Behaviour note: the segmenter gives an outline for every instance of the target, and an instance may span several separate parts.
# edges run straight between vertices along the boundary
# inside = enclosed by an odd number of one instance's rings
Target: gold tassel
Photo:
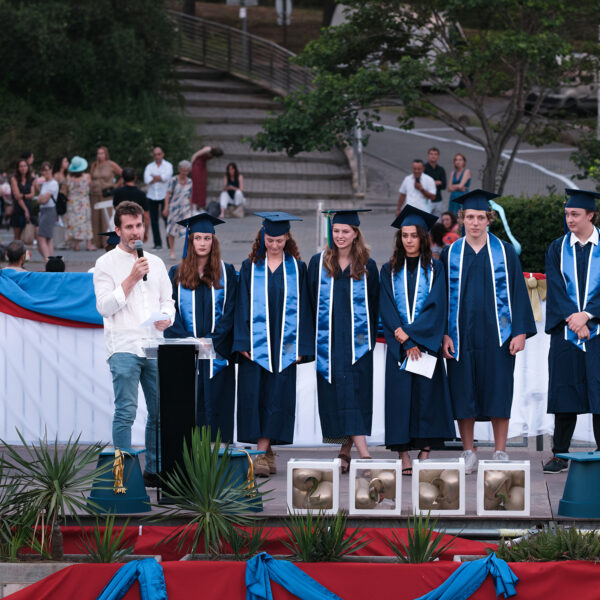
[[[115,451],[115,459],[113,463],[113,467],[112,471],[114,476],[114,494],[125,494],[127,490],[123,483],[124,469],[124,464],[125,456],[118,447]]]
[[[536,279],[532,276],[526,278],[526,283],[530,301],[534,315],[535,321],[542,321],[542,317],[541,302],[546,300],[547,287],[547,283],[545,279]]]
[[[249,453],[244,449],[239,448],[238,450],[245,453],[247,457],[249,465],[247,476],[247,484],[246,488],[251,493],[248,495],[252,496],[256,494],[254,476],[254,471],[253,462],[251,457]]]

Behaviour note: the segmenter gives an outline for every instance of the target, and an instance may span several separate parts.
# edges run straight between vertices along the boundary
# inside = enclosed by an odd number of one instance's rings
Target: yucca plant
[[[245,560],[250,558],[259,553],[267,540],[267,533],[262,525],[258,527],[252,527],[249,531],[241,528],[235,527],[229,532],[227,540],[232,550],[233,555],[236,560]]]
[[[414,516],[412,520],[408,516],[407,525],[407,543],[404,542],[396,532],[392,532],[392,537],[386,539],[386,544],[402,563],[423,563],[433,561],[437,558],[454,543],[456,536],[452,537],[448,542],[442,543],[445,531],[436,531],[437,519],[430,524],[430,513],[428,512],[424,520],[421,513]]]
[[[229,539],[234,527],[252,525],[256,519],[250,512],[251,502],[265,496],[258,485],[250,490],[246,481],[240,481],[232,466],[227,443],[224,447],[224,453],[220,456],[221,440],[220,430],[216,434],[214,444],[211,445],[211,427],[202,427],[201,431],[196,427],[192,432],[189,447],[184,441],[182,462],[175,465],[174,469],[162,479],[163,487],[167,489],[170,502],[175,506],[159,514],[154,520],[161,521],[184,516],[189,518],[188,523],[163,540],[163,542],[177,541],[177,549],[185,549],[193,555],[203,541],[205,554],[217,555],[222,551],[223,541]]]
[[[309,510],[304,516],[289,510],[289,518],[286,527],[289,541],[283,541],[284,545],[292,552],[292,556],[298,560],[305,562],[325,562],[338,561],[344,556],[358,551],[370,542],[361,532],[361,528],[357,528],[349,534],[347,526],[347,519],[348,515],[346,511],[340,511],[335,515],[329,516],[320,511],[316,514]]]
[[[92,529],[91,536],[83,535],[80,539],[81,543],[79,546],[82,551],[87,554],[91,562],[105,563],[120,562],[125,557],[133,553],[135,546],[125,546],[123,540],[129,520],[128,518],[117,535],[114,527],[115,521],[115,516],[109,513],[101,520],[96,516],[96,522]]]
[[[59,449],[58,438],[49,444],[46,434],[36,445],[28,443],[17,429],[24,450],[20,453],[4,440],[0,440],[0,448],[2,452],[0,463],[7,472],[10,479],[18,480],[22,486],[14,501],[15,506],[26,507],[36,511],[36,524],[41,525],[42,533],[41,546],[45,547],[44,535],[47,527],[51,530],[50,547],[52,559],[61,561],[64,556],[63,539],[60,524],[67,515],[77,519],[80,512],[86,513],[93,512],[95,505],[85,497],[91,490],[94,480],[112,468],[112,464],[108,463],[100,468],[95,467],[100,453],[105,447],[98,442],[84,447],[79,443],[80,435],[74,441],[71,436],[63,448]]]

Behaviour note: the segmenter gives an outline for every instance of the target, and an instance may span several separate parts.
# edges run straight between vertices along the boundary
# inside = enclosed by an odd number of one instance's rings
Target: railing
[[[231,27],[196,17],[173,11],[168,11],[169,16],[173,21],[179,34],[179,44],[178,53],[180,57],[214,69],[226,71],[240,77],[250,80],[279,94],[285,95],[311,83],[311,72],[307,68],[290,63],[295,54],[272,42]]]

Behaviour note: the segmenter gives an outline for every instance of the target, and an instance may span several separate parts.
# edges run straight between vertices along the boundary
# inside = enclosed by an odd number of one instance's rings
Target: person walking
[[[146,166],[144,172],[144,181],[148,188],[146,193],[149,203],[150,219],[154,244],[153,249],[162,249],[162,240],[160,230],[160,221],[161,215],[166,225],[166,217],[163,213],[168,184],[173,175],[173,168],[171,163],[164,159],[164,151],[158,146],[153,149],[153,161]]]

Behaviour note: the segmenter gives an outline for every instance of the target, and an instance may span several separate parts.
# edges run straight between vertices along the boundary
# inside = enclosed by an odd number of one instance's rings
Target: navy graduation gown
[[[551,243],[546,254],[547,297],[546,304],[546,332],[551,335],[550,350],[548,359],[549,367],[548,413],[587,413],[600,414],[600,336],[585,342],[586,352],[579,349],[572,343],[564,339],[565,319],[571,314],[579,311],[578,307],[567,293],[563,277],[560,270],[562,236]],[[583,307],[588,263],[592,246],[591,242],[585,246],[574,244],[577,257],[577,276],[579,284],[580,302]],[[585,309],[595,317],[587,323],[589,327],[598,325],[600,313],[600,288],[591,295]]]
[[[477,253],[465,240],[459,321],[461,350],[458,363],[455,359],[447,360],[448,379],[455,419],[474,418],[478,420],[487,420],[492,417],[510,418],[514,382],[513,377],[515,358],[509,351],[511,337],[499,347],[495,309],[493,278],[487,245]],[[535,323],[519,259],[511,245],[501,240],[505,250],[510,288],[512,313],[511,330],[513,337],[524,333],[529,337],[536,334]],[[440,259],[444,265],[448,279],[448,246],[442,252]]]
[[[176,313],[173,325],[163,332],[166,338],[198,337],[212,338],[215,352],[221,357],[229,360],[229,364],[210,378],[210,360],[198,360],[197,379],[196,412],[198,426],[210,425],[213,440],[219,428],[222,441],[231,443],[233,439],[233,431],[235,396],[235,365],[231,358],[232,351],[234,310],[236,301],[237,277],[234,267],[230,264],[225,263],[227,282],[225,307],[223,313],[216,323],[214,333],[211,333],[212,323],[212,301],[211,288],[202,283],[195,291],[195,306],[196,332],[187,329],[179,309],[178,285],[173,284],[173,297],[175,301]],[[173,283],[178,266],[173,266],[168,273]]]
[[[317,385],[319,412],[323,438],[338,438],[357,435],[370,435],[372,420],[373,388],[373,351],[368,351],[352,365],[352,341],[350,283],[350,267],[348,267],[335,278],[333,287],[332,332],[330,342],[332,383],[328,382],[322,375],[317,372]],[[367,291],[369,306],[369,319],[373,348],[376,340],[378,323],[379,277],[376,262],[369,258],[367,265]],[[311,258],[308,271],[310,294],[315,322],[317,313],[317,300],[319,284],[319,267],[321,252]]]
[[[455,438],[455,432],[451,401],[441,350],[441,344],[445,328],[447,305],[444,271],[441,263],[434,259],[432,287],[419,314],[411,325],[403,322],[395,301],[389,262],[384,264],[381,270],[380,316],[387,345],[385,383],[385,446],[409,445],[414,440],[414,445],[427,446],[427,440],[437,440]],[[399,365],[406,359],[406,350],[416,345],[423,351],[439,356],[432,379],[401,370]],[[407,282],[409,303],[412,310],[418,265],[412,272],[408,269]],[[394,336],[394,331],[400,326],[410,338],[401,345]]]
[[[296,367],[294,363],[279,373],[279,353],[283,312],[284,288],[283,263],[276,270],[268,274],[269,325],[273,373],[269,372],[258,364],[240,355],[238,369],[237,440],[246,443],[256,443],[259,438],[269,438],[272,444],[288,444],[293,442],[296,399]],[[250,351],[250,315],[251,263],[247,258],[241,266],[235,317],[233,351]],[[314,354],[314,337],[306,278],[306,265],[298,260],[299,279],[300,325],[298,355],[305,359]]]

